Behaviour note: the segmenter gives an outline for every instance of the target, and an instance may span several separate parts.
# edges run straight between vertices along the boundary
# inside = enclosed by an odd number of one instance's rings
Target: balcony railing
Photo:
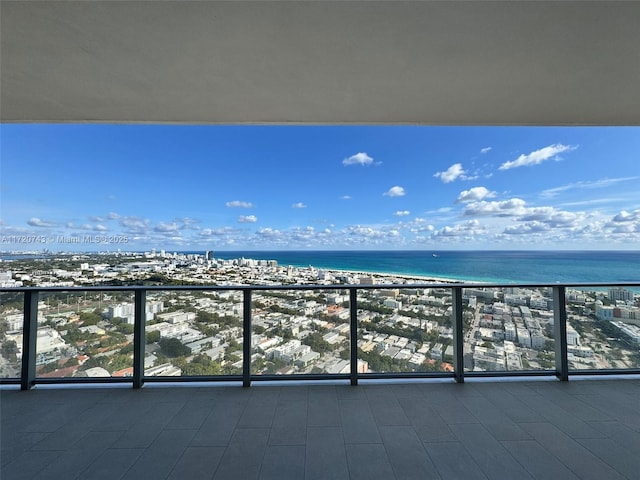
[[[451,378],[460,383],[467,377],[533,376],[548,375],[567,382],[570,375],[640,374],[639,317],[634,313],[638,308],[630,305],[624,322],[619,322],[620,310],[610,313],[611,319],[596,318],[594,296],[616,286],[638,290],[640,283],[590,284],[429,284],[337,285],[173,286],[32,287],[0,289],[3,306],[21,304],[21,315],[0,317],[1,384],[19,384],[24,391],[37,384],[80,383],[130,383],[138,389],[146,382],[235,381],[248,388],[253,381],[297,379],[324,380],[341,379],[356,386],[361,379],[416,378]],[[121,367],[116,373],[98,369],[98,374],[78,376],[78,364],[92,357]],[[526,301],[517,291],[544,293]],[[68,360],[73,377],[66,374],[64,359]],[[105,318],[94,312],[104,312],[108,303],[110,314]],[[185,351],[168,352],[174,346]]]

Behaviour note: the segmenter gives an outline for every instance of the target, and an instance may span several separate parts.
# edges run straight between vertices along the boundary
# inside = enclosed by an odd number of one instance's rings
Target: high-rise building
[[[624,288],[620,287],[610,288],[608,295],[609,300],[613,302],[620,301],[633,301],[633,292]]]

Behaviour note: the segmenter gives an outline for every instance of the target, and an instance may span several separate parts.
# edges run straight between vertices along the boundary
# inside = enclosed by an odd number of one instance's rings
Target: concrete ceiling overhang
[[[541,125],[640,125],[640,2],[592,1],[30,1],[1,1],[0,114],[1,122],[71,122],[249,124],[366,124]]]

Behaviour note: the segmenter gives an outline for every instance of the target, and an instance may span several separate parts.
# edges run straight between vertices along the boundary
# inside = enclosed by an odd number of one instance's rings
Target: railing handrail
[[[350,326],[349,344],[351,374],[328,374],[309,375],[315,378],[347,378],[355,386],[362,375],[367,378],[416,377],[452,377],[458,382],[463,382],[465,376],[509,376],[515,372],[464,372],[464,341],[462,300],[465,289],[491,289],[520,288],[524,289],[549,288],[553,290],[555,361],[555,370],[519,370],[518,374],[539,375],[555,375],[564,382],[569,379],[567,351],[567,330],[566,289],[577,289],[623,287],[640,287],[640,282],[527,283],[502,283],[428,282],[419,283],[346,284],[240,285],[104,285],[60,287],[53,286],[1,287],[0,293],[24,293],[23,306],[23,336],[22,367],[20,379],[0,379],[0,383],[20,383],[22,389],[30,389],[36,382],[47,383],[78,382],[78,378],[68,379],[62,378],[52,379],[36,378],[36,345],[39,293],[60,292],[135,292],[133,379],[129,380],[135,388],[140,388],[149,377],[144,376],[146,296],[147,292],[188,291],[242,291],[244,299],[243,328],[243,362],[242,375],[226,376],[222,378],[238,377],[244,386],[250,386],[252,380],[258,379],[251,374],[252,330],[251,292],[260,291],[276,291],[345,290],[349,292],[350,304],[349,314]],[[453,372],[404,372],[397,375],[386,373],[377,374],[358,374],[357,341],[358,317],[357,292],[361,290],[382,290],[386,289],[449,289],[452,297],[451,326],[453,333]],[[125,380],[106,377],[99,380],[92,378],[90,382],[100,381],[118,383]],[[640,374],[640,368],[621,370],[627,373]],[[579,372],[603,374],[603,370]],[[620,370],[611,368],[611,373],[620,374]],[[295,374],[290,377],[306,376],[310,374]],[[202,377],[181,377],[198,379]]]
[[[227,285],[190,284],[172,285],[123,285],[119,286],[109,285],[46,286],[0,287],[0,293],[22,292],[35,291],[41,292],[78,291],[134,291],[138,290],[151,291],[177,291],[184,290],[188,291],[229,290],[241,291],[246,290],[256,291],[273,290],[338,290],[355,288],[361,290],[390,289],[403,288],[452,288],[456,287],[467,288],[550,288],[554,287],[577,288],[591,287],[595,288],[616,287],[640,287],[640,282],[556,282],[552,284],[546,283],[496,283],[438,282],[416,283],[346,284],[295,284],[289,285],[285,284]]]

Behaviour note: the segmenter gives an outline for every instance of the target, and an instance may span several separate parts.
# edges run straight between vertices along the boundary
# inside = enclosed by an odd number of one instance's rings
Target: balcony
[[[453,478],[476,479],[635,479],[639,470],[640,426],[640,380],[630,378],[563,382],[534,379],[519,382],[473,379],[464,383],[411,381],[352,387],[331,382],[319,385],[260,384],[248,389],[229,386],[205,387],[199,383],[187,388],[149,386],[139,390],[128,388],[65,388],[44,386],[28,391],[0,389],[2,457],[0,476],[7,479],[77,478],[90,479],[270,479]]]
[[[428,284],[424,285],[359,285],[107,287],[2,289],[2,302],[22,302],[22,343],[19,375],[2,379],[1,400],[2,478],[404,478],[635,478],[640,462],[635,454],[640,447],[639,370],[631,339],[607,336],[613,331],[588,315],[577,291],[596,292],[611,287],[637,288],[640,284],[592,285],[512,285]],[[69,368],[44,372],[57,337],[42,333],[63,328],[50,321],[71,305],[76,313],[94,309],[96,301],[114,310],[111,318],[93,327],[132,332],[123,336],[130,366],[94,377]],[[211,300],[241,322],[237,339],[226,341],[239,350],[216,358],[222,373],[198,376],[199,362],[178,363],[186,372],[160,368],[148,360],[160,351],[148,334],[154,330],[169,335],[182,323],[174,317],[190,310],[187,300],[205,310],[214,308]],[[482,317],[482,303],[492,303],[497,310],[518,304],[517,289],[543,290],[551,295],[543,317],[541,304],[532,309],[537,321],[516,318],[513,322],[534,330],[541,326],[543,338],[536,347],[522,329],[512,343],[477,323]],[[434,347],[450,334],[449,355],[444,348],[440,361],[412,362],[401,355],[410,343],[390,345],[375,357],[376,346],[403,336],[389,325],[405,330],[408,338],[418,330],[427,331],[423,343]],[[382,309],[372,318],[373,298],[399,302],[411,295],[417,305],[421,290],[433,292],[428,318],[397,318],[397,313]],[[281,337],[276,350],[269,350],[269,340],[300,322],[294,338],[310,326],[316,329],[308,365],[302,359],[308,350]],[[589,368],[589,362],[577,354],[598,338],[611,361],[606,368]],[[215,353],[216,336],[198,339],[185,327],[180,338],[193,347],[204,345],[201,355]],[[154,313],[160,302],[174,306],[172,315]],[[285,309],[284,304],[298,305],[311,322],[303,323],[300,313]],[[73,347],[80,358],[87,347],[80,338]],[[121,319],[131,315],[132,327],[122,328]],[[338,320],[317,314],[328,309]],[[61,340],[71,341],[66,326]],[[497,351],[502,353],[502,363],[495,361]],[[576,308],[584,314],[582,327]],[[487,300],[477,300],[482,291]]]
[[[640,373],[636,307],[603,306],[601,290],[614,287],[633,298],[633,292],[620,287],[638,288],[638,283],[577,285],[416,284],[392,285],[199,286],[47,288],[6,288],[0,291],[4,305],[22,305],[22,312],[7,316],[3,345],[2,384],[19,384],[24,391],[38,384],[93,383],[126,383],[137,389],[150,382],[232,381],[247,387],[255,382],[289,380],[334,380],[357,385],[361,380],[404,378],[447,378],[459,383],[475,377],[546,376],[566,381],[572,376]]]

